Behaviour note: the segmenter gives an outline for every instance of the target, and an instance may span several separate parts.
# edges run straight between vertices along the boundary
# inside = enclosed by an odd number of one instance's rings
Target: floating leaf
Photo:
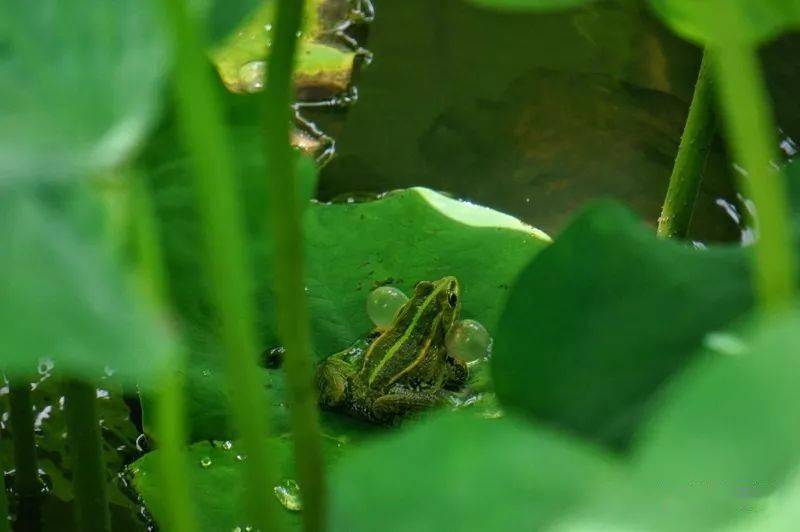
[[[651,5],[659,16],[677,32],[687,38],[706,44],[729,45],[735,43],[746,43],[756,45],[778,35],[787,29],[800,27],[800,0],[650,0]]]
[[[50,358],[61,372],[95,382],[109,369],[115,371],[123,383],[148,387],[169,367],[169,345],[167,333],[135,297],[118,266],[104,247],[98,230],[85,231],[87,220],[76,209],[51,207],[39,198],[15,193],[0,194],[0,275],[4,280],[0,289],[0,321],[3,340],[0,351],[3,369],[11,375],[32,375],[35,371],[41,358]]]
[[[391,285],[409,293],[416,282],[455,274],[462,283],[463,317],[477,320],[494,334],[510,285],[518,273],[550,240],[545,235],[509,216],[487,208],[451,199],[427,189],[416,188],[395,192],[373,202],[346,204],[310,204],[306,212],[307,258],[307,292],[309,299],[314,357],[321,359],[348,346],[373,328],[366,311],[367,296],[376,286]],[[221,356],[216,344],[213,318],[210,314],[197,247],[190,244],[199,239],[185,184],[178,173],[167,172],[159,176],[157,202],[161,218],[175,223],[165,223],[164,241],[175,304],[186,322],[192,347],[189,408],[197,405],[194,434],[198,438],[230,437],[226,429],[224,404],[217,400],[225,395],[222,379],[218,378]],[[259,321],[265,350],[279,344],[273,324],[274,296],[272,292],[270,247],[256,231],[248,247],[252,253],[251,264],[258,266],[256,297],[263,315]],[[255,215],[252,225],[264,224]]]
[[[737,248],[698,250],[684,244],[657,239],[652,231],[626,210],[613,204],[599,204],[580,214],[566,230],[521,273],[513,289],[495,337],[493,374],[496,390],[504,405],[578,434],[618,446],[625,446],[642,416],[655,389],[688,362],[706,333],[722,327],[745,312],[752,304],[746,253]]]
[[[141,139],[154,117],[159,105],[159,94],[167,56],[162,26],[153,1],[119,0],[112,2],[101,0],[43,0],[32,3],[19,0],[4,0],[0,5],[0,182],[10,179],[59,179],[92,173],[113,166],[125,158]]]
[[[426,531],[543,530],[554,520],[615,478],[613,461],[599,451],[546,431],[530,427],[514,419],[486,420],[464,415],[446,414],[430,418],[401,433],[388,435],[346,455],[331,476],[329,492],[331,496],[331,530],[338,531]]]
[[[297,62],[294,74],[297,91],[313,94],[316,98],[321,95],[329,97],[349,89],[356,53],[344,40],[335,40],[334,24],[343,25],[352,13],[350,6],[344,0],[307,0],[305,23],[298,42]],[[273,28],[276,2],[272,0],[267,0],[260,5],[232,34],[211,52],[212,59],[225,85],[234,92],[255,92],[264,88],[265,63],[268,59],[273,37]],[[338,15],[342,20],[335,20]]]
[[[242,453],[240,442],[235,441],[217,441],[213,442],[198,442],[188,447],[189,473],[188,483],[198,516],[201,531],[214,531],[245,530],[249,523],[244,520],[244,512],[239,506],[244,485],[242,477],[248,464],[246,455]],[[134,486],[157,523],[162,522],[168,510],[162,506],[166,500],[162,491],[159,476],[160,451],[156,450],[144,456],[129,466],[129,472]],[[286,438],[270,438],[263,441],[278,467],[279,478],[276,482],[276,487],[283,487],[296,479],[291,439]],[[301,521],[299,513],[287,509],[282,516],[290,530],[301,530]],[[328,461],[335,460],[340,452],[338,442],[326,440],[325,450]],[[278,497],[275,493],[263,495]]]

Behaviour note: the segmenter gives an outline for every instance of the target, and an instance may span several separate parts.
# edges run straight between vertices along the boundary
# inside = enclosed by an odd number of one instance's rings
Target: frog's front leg
[[[405,415],[409,413],[415,413],[435,405],[439,402],[439,398],[436,394],[422,391],[402,390],[384,395],[376,399],[372,406],[373,413],[378,420],[384,422],[388,422]]]
[[[321,406],[331,408],[340,405],[345,399],[349,379],[354,373],[352,366],[340,358],[337,354],[329,357],[320,364],[316,373],[316,382],[319,393],[319,402]]]
[[[464,361],[457,357],[447,354],[445,361],[445,378],[443,384],[444,388],[454,391],[458,391],[466,384],[469,377],[469,370],[467,365]]]

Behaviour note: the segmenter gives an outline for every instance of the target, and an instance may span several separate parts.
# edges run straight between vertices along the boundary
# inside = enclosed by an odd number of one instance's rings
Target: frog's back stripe
[[[418,302],[402,309],[398,315],[393,327],[377,338],[365,355],[364,365],[361,371],[363,376],[368,376],[367,382],[371,387],[388,386],[400,373],[404,373],[422,360],[430,342],[423,338],[431,336],[431,329],[439,324],[436,315],[439,311],[436,299],[440,292],[434,290],[434,284],[430,282],[422,282],[417,285],[412,300]]]

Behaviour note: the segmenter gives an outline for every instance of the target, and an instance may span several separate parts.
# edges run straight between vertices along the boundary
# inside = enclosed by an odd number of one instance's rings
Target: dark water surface
[[[684,123],[700,59],[700,51],[672,35],[636,1],[601,2],[585,8],[545,15],[496,13],[453,0],[378,0],[367,43],[375,58],[358,80],[360,98],[345,120],[320,115],[315,118],[337,138],[337,156],[321,173],[320,198],[329,199],[352,192],[377,192],[414,185],[425,185],[508,212],[550,233],[557,233],[573,211],[594,198],[609,197],[623,201],[653,224],[658,216]],[[727,241],[741,238],[736,210],[741,210],[731,183],[731,167],[719,138],[711,157],[692,225],[691,238],[706,241]],[[800,112],[791,88],[800,77],[796,63],[797,39],[785,39],[767,52],[772,84],[785,128],[796,128]]]

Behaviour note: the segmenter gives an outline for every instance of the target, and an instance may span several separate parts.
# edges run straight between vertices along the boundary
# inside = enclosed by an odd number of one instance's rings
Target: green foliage
[[[159,107],[159,92],[167,61],[162,24],[152,0],[121,0],[113,2],[101,0],[43,0],[33,4],[20,0],[3,0],[0,5],[0,182],[28,178],[51,180],[83,176],[111,167],[125,159],[141,140]]]
[[[34,373],[41,358],[49,357],[62,372],[92,381],[100,379],[106,368],[112,369],[124,383],[149,387],[169,366],[170,341],[164,324],[156,321],[141,300],[136,299],[119,267],[103,242],[101,227],[104,221],[86,192],[78,190],[51,201],[43,197],[9,192],[0,196],[0,276],[4,279],[0,308],[3,341],[0,353],[3,369],[12,375],[29,376]]]
[[[233,530],[238,526],[244,530],[248,524],[240,503],[244,490],[243,475],[249,464],[240,442],[236,441],[197,442],[188,447],[189,465],[189,483],[192,488],[191,494],[198,512],[201,531]],[[156,522],[161,522],[168,509],[164,505],[163,493],[158,474],[160,451],[154,451],[139,459],[128,468],[134,486],[143,499]],[[281,481],[296,478],[291,440],[287,438],[270,438],[263,441],[264,448],[274,458]],[[300,530],[300,517],[298,513],[284,510],[277,516],[292,530]],[[329,459],[334,459],[339,455],[338,442],[327,441],[326,452]],[[275,497],[271,489],[264,497]]]
[[[368,444],[346,456],[332,475],[330,486],[332,501],[331,529],[335,531],[414,531],[544,530],[552,522],[581,503],[601,486],[609,486],[615,478],[614,462],[600,451],[547,431],[531,427],[515,419],[485,420],[466,415],[442,414],[423,421],[398,434],[392,434]]]
[[[692,517],[696,529],[712,529],[763,497],[769,495],[785,481],[800,460],[800,421],[786,413],[786,406],[800,402],[800,392],[793,377],[800,369],[800,338],[796,335],[800,327],[800,314],[795,312],[784,315],[769,315],[755,320],[746,327],[710,336],[700,360],[669,388],[662,399],[664,406],[656,414],[641,438],[641,448],[634,461],[638,477],[651,486],[658,486],[662,499],[672,492],[681,492],[681,509],[673,507],[675,518],[682,514]],[[673,528],[682,530],[678,521]]]
[[[650,0],[650,4],[658,15],[677,32],[683,36],[701,43],[712,45],[728,45],[733,42],[738,42],[756,45],[776,36],[787,29],[800,26],[800,0]]]
[[[546,11],[566,9],[578,7],[596,0],[468,0],[475,4],[501,10],[513,10]]]
[[[684,366],[707,332],[715,330],[744,313],[752,304],[746,253],[736,249],[696,249],[670,241],[660,240],[628,211],[614,204],[598,204],[579,215],[554,243],[535,258],[517,278],[495,338],[493,375],[498,395],[504,405],[577,434],[624,447],[646,413],[648,401],[658,386]]]

